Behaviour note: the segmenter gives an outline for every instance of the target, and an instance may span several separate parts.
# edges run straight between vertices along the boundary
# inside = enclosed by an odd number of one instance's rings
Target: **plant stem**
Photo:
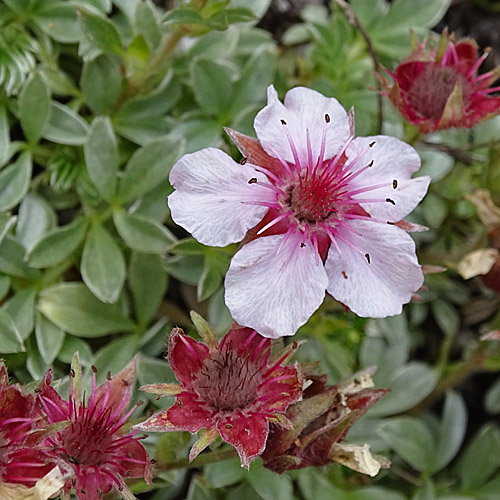
[[[172,461],[165,463],[157,464],[157,468],[163,471],[178,469],[188,469],[201,467],[210,464],[225,461],[237,457],[236,449],[231,448],[226,448],[226,449],[205,453],[199,456],[191,462],[186,458]]]

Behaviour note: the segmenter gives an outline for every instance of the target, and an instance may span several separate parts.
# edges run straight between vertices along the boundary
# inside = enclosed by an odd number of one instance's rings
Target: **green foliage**
[[[276,475],[255,461],[247,473],[236,459],[206,465],[191,477],[180,470],[161,470],[152,486],[134,485],[145,500],[173,498],[236,500],[251,498],[267,500],[497,500],[500,487],[500,430],[473,406],[482,404],[489,415],[500,414],[499,341],[479,341],[481,334],[500,328],[498,297],[477,278],[465,283],[454,271],[463,255],[487,244],[487,233],[467,195],[478,188],[489,189],[495,203],[500,206],[499,117],[479,125],[471,131],[442,131],[421,140],[386,103],[379,109],[373,59],[362,36],[335,1],[328,9],[309,3],[277,44],[271,34],[255,26],[271,4],[269,0],[180,0],[166,13],[151,0],[6,0],[0,4],[0,353],[20,382],[41,378],[48,367],[63,378],[76,350],[84,368],[97,367],[99,380],[120,369],[136,354],[139,384],[177,382],[164,356],[171,327],[193,328],[187,311],[193,309],[208,319],[218,337],[233,323],[224,301],[223,280],[237,245],[213,249],[200,244],[173,224],[165,197],[173,190],[168,179],[171,168],[182,155],[207,147],[219,147],[241,159],[224,135],[225,125],[253,136],[252,120],[265,103],[267,86],[273,83],[281,95],[292,86],[305,85],[337,98],[345,108],[355,107],[358,135],[376,134],[381,113],[383,132],[413,142],[424,162],[419,174],[432,177],[429,193],[410,219],[430,230],[413,234],[421,263],[448,267],[447,273],[428,275],[419,300],[408,305],[401,316],[378,320],[359,319],[329,298],[296,336],[307,341],[295,356],[308,370],[326,374],[332,384],[363,368],[376,367],[373,379],[377,387],[391,390],[349,432],[349,443],[370,443],[372,451],[390,457],[394,466],[370,481],[337,465]],[[350,0],[349,4],[365,28],[381,64],[391,70],[410,53],[410,29],[422,38],[443,16],[451,0]],[[159,467],[184,465],[191,438],[186,432],[149,436],[146,442]],[[473,379],[466,388],[461,381],[479,371],[495,372],[490,387]],[[168,408],[173,400],[144,394],[144,400],[156,408]],[[205,454],[223,450],[217,441]],[[203,330],[207,325],[194,315],[193,322]],[[67,391],[67,377],[59,387]]]

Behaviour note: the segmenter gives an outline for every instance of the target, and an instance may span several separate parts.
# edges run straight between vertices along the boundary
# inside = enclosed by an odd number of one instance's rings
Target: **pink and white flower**
[[[423,274],[415,254],[415,245],[410,236],[396,224],[411,212],[425,195],[430,179],[426,177],[410,178],[420,168],[420,158],[412,147],[395,138],[384,136],[354,137],[353,120],[336,100],[302,87],[294,88],[287,93],[283,105],[271,85],[268,90],[268,104],[257,114],[254,124],[258,140],[227,130],[245,158],[239,165],[221,150],[209,148],[183,156],[173,167],[169,178],[176,191],[168,198],[173,220],[192,233],[197,240],[206,245],[223,246],[243,240],[245,244],[232,259],[225,281],[225,301],[235,321],[271,338],[294,334],[321,304],[326,291],[361,317],[382,317],[398,314],[423,282]]]

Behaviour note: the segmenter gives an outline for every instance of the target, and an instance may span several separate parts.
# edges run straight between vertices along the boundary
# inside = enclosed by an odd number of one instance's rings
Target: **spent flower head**
[[[6,498],[12,491],[24,491],[33,486],[55,467],[40,445],[40,441],[43,436],[44,416],[36,404],[35,397],[16,384],[9,384],[8,373],[4,362],[0,359],[0,481],[3,494]]]
[[[190,456],[191,461],[220,434],[223,440],[233,446],[238,452],[242,465],[248,468],[251,461],[263,452],[268,435],[270,422],[279,422],[281,426],[288,424],[283,414],[289,405],[300,399],[302,386],[300,374],[295,366],[284,366],[285,361],[296,347],[296,343],[276,357],[271,357],[270,340],[247,328],[233,327],[218,344],[212,331],[206,328],[202,331],[206,343],[201,343],[186,335],[179,328],[173,329],[169,342],[168,360],[180,384],[155,384],[144,386],[141,390],[164,396],[175,396],[176,400],[172,407],[154,415],[134,428],[146,431],[186,431],[193,433],[206,429],[191,451]],[[201,324],[199,317],[197,323]]]
[[[413,239],[397,224],[413,210],[424,196],[430,181],[428,177],[410,178],[420,168],[420,158],[412,147],[395,138],[386,136],[354,137],[353,114],[348,115],[336,99],[325,97],[310,89],[298,87],[287,92],[283,105],[272,85],[268,90],[268,104],[257,114],[254,125],[259,141],[230,130],[226,130],[245,157],[240,165],[219,149],[208,148],[182,157],[172,168],[170,180],[176,191],[168,197],[173,219],[204,245],[223,246],[242,240],[245,244],[232,259],[225,281],[225,301],[235,321],[267,337],[292,336],[322,303],[326,291],[360,316],[381,317],[398,314],[423,282],[422,270],[417,261]]]
[[[389,461],[383,457],[371,455],[368,444],[362,446],[343,443],[349,430],[359,418],[381,398],[388,391],[380,389],[374,389],[369,370],[355,375],[350,379],[331,386],[326,386],[326,375],[307,377],[306,383],[310,384],[304,392],[303,400],[289,407],[286,414],[292,425],[291,429],[284,429],[272,424],[266,448],[263,454],[264,466],[276,472],[281,473],[287,470],[299,469],[311,466],[329,465],[335,462],[349,467],[359,472],[374,476],[379,472],[380,468],[389,466]]]
[[[409,57],[400,63],[393,73],[389,72],[394,81],[392,87],[383,77],[379,76],[391,101],[409,123],[416,125],[422,133],[426,133],[453,127],[469,128],[482,121],[492,117],[500,112],[500,97],[489,95],[493,92],[500,91],[500,87],[491,87],[492,83],[500,77],[500,67],[480,75],[476,73],[488,53],[487,51],[479,58],[477,43],[471,39],[464,40],[457,43],[445,30],[442,34],[437,49],[433,47],[426,51],[427,40],[420,44],[415,39],[413,51]]]
[[[147,452],[138,439],[134,438],[135,432],[125,433],[121,429],[137,405],[128,411],[135,375],[135,358],[121,371],[112,377],[108,374],[108,379],[97,388],[95,373],[92,378],[92,390],[87,402],[81,393],[81,371],[77,355],[75,355],[70,372],[70,388],[68,401],[63,400],[52,386],[52,371],[48,371],[38,389],[38,399],[48,418],[49,423],[69,421],[68,426],[46,438],[45,443],[52,451],[53,462],[57,464],[67,478],[63,490],[63,498],[69,498],[71,487],[75,489],[77,497],[81,500],[101,500],[106,493],[114,490],[127,500],[135,498],[125,483],[126,478],[144,478],[149,482],[152,477],[151,468]]]

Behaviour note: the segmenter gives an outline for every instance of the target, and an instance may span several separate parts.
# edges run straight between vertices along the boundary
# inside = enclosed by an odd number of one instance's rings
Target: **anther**
[[[344,279],[348,279],[348,277],[346,273],[344,272],[346,271],[342,271],[342,277],[343,275]]]
[[[387,224],[390,225],[395,225],[396,223],[395,222],[387,221]]]
[[[330,123],[330,118],[329,114],[325,114],[325,121],[326,123]]]
[[[369,264],[371,263],[371,261],[369,253],[367,253],[364,255],[366,259]]]
[[[398,185],[398,183],[396,179],[394,179],[392,185],[394,190],[395,189],[396,189]]]
[[[153,465],[157,463],[157,460],[155,459],[151,459],[150,462],[150,464],[154,464]]]
[[[232,429],[233,427],[233,425],[229,424],[227,424],[225,425],[226,429]]]
[[[390,198],[386,198],[386,200],[385,201],[392,204],[392,205],[396,205],[395,201]]]
[[[111,381],[112,377],[111,378],[111,373],[109,370],[106,375],[107,380],[110,381]]]
[[[69,372],[70,377],[74,378],[76,376],[75,372],[73,368],[71,368]]]
[[[306,247],[305,246],[305,243],[301,243],[300,246],[302,248]]]
[[[93,373],[97,373],[98,372],[97,368],[93,365],[91,367]]]
[[[371,167],[372,167],[374,163],[374,160],[371,160],[369,164],[366,166]]]
[[[138,407],[142,406],[144,403],[145,402],[141,400],[135,405]]]
[[[242,165],[246,164],[248,159],[247,158],[243,158],[240,160],[240,164]]]
[[[248,181],[248,184],[253,184],[257,182],[257,178],[254,177],[252,178]]]
[[[123,379],[121,379],[122,382],[124,386],[128,387],[129,386],[129,382],[127,380]]]
[[[287,122],[283,119],[280,120],[280,121],[282,125],[287,125]]]
[[[183,407],[183,403],[182,400],[179,399],[177,402],[178,407],[181,408]]]
[[[369,146],[370,148],[374,146],[375,145],[375,141],[374,141],[370,143]]]

